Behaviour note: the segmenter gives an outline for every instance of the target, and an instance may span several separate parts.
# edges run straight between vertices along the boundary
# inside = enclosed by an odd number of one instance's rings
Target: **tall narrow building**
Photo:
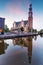
[[[32,4],[29,5],[29,10],[28,17],[29,29],[31,29],[32,31],[33,27],[33,18],[32,14],[33,16],[32,8]]]

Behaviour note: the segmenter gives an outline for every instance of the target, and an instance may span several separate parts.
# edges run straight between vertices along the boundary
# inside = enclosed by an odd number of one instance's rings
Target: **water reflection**
[[[28,59],[29,63],[31,63],[32,55],[32,41],[33,37],[27,37],[25,38],[17,38],[13,39],[13,45],[15,46],[16,45],[20,45],[23,49],[23,47],[27,47],[28,49]]]
[[[28,40],[28,55],[29,63],[31,63],[32,55],[32,37],[29,37]]]
[[[4,40],[0,40],[0,55],[5,54],[5,50],[7,49],[8,45],[9,44],[4,43]]]
[[[43,37],[43,34],[40,34],[40,37]]]
[[[34,36],[34,40],[37,40],[37,36]]]
[[[30,37],[23,37],[23,38],[15,38],[13,40],[11,39],[9,40],[0,41],[0,48],[1,50],[0,50],[1,52],[0,52],[0,65],[43,65],[43,38],[40,37],[40,36],[37,37],[37,36],[31,37],[31,36]],[[9,44],[9,47],[8,47],[8,44]],[[7,51],[5,51],[7,49]],[[1,55],[2,53],[3,55]],[[7,42],[5,43],[5,42]],[[13,42],[13,43],[12,43]],[[7,43],[7,44],[6,43]],[[6,53],[5,52],[6,52]],[[4,54],[5,53],[5,54]]]

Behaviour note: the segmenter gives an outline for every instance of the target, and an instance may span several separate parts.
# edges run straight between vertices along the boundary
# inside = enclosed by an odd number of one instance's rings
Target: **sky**
[[[16,21],[21,21],[23,19],[24,20],[28,20],[28,16],[29,8],[29,4],[33,3],[32,4],[32,8],[33,14],[33,28],[38,30],[43,29],[43,0],[0,0],[0,17],[6,18],[5,19],[5,24],[7,24],[7,25],[10,29],[13,25],[14,20],[15,21],[18,22]]]

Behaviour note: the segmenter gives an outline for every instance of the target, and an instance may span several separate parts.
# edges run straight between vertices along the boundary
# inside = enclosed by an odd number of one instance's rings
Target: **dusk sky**
[[[27,20],[28,18],[28,13],[29,9],[27,8],[29,8],[29,4],[32,3],[33,13],[33,28],[39,29],[37,30],[43,29],[43,0],[0,0],[0,17],[4,17],[5,19],[5,24],[7,24],[9,28],[11,28],[14,21],[17,21],[15,22],[20,21],[23,19],[23,20]]]

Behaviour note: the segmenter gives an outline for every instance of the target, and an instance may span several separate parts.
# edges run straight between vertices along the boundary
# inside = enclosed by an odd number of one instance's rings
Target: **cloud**
[[[36,13],[34,13],[34,15],[33,15],[34,17],[33,17],[33,26],[34,26],[34,28],[38,29],[38,30],[43,29],[43,14],[42,14],[43,12],[41,12],[41,13],[39,12],[38,13],[36,12]],[[40,14],[39,13],[40,13]]]
[[[23,19],[23,20],[27,20],[28,19],[28,10],[27,9],[28,9],[28,2],[29,0],[10,0],[10,2],[7,2],[6,6],[5,5],[6,15],[7,15],[6,22],[5,23],[8,25],[9,28],[11,28],[12,24],[14,21],[21,21]],[[10,26],[9,26],[9,23],[10,23]],[[9,21],[11,21],[9,22]],[[10,23],[11,22],[11,23]]]
[[[21,16],[25,16],[27,12],[24,11],[20,5],[21,4],[17,4],[12,2],[12,3],[7,4],[6,7],[7,12],[8,12],[15,15]]]

